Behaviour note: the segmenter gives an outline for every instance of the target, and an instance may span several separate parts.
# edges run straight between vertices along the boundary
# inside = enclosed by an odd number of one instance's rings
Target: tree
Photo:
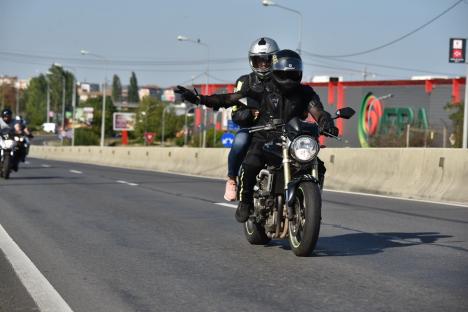
[[[455,142],[454,147],[462,147],[463,139],[463,129],[464,111],[464,107],[465,103],[461,102],[457,103],[447,103],[444,109],[450,113],[449,118],[452,122],[452,130],[455,136]]]
[[[134,103],[139,102],[138,85],[136,76],[134,72],[133,71],[130,79],[130,83],[128,91],[128,102]]]
[[[93,107],[94,109],[93,116],[92,129],[95,134],[97,134],[99,138],[101,133],[102,109],[102,96],[95,98],[91,98],[84,102],[80,103],[80,107]],[[116,110],[111,98],[107,96],[106,101],[106,108],[105,129],[105,133],[106,137],[112,136],[114,132],[113,129],[113,114]]]
[[[66,71],[60,66],[53,64],[50,68],[47,76],[49,84],[50,96],[50,108],[54,113],[54,117],[51,121],[60,123],[59,117],[61,117],[62,110],[63,96],[63,83],[65,83],[65,111],[71,111],[72,96],[73,90],[74,75],[70,72]]]
[[[41,74],[40,76],[32,78],[26,91],[24,96],[25,100],[25,117],[28,121],[31,127],[36,127],[47,121],[46,120],[47,84],[46,77]]]
[[[112,98],[114,102],[119,102],[121,101],[122,91],[122,87],[121,82],[119,76],[118,76],[114,74],[113,76],[112,89]]]
[[[184,127],[185,116],[176,116],[174,109],[167,107],[167,102],[166,104],[160,101],[150,97],[144,97],[142,100],[137,112],[137,123],[135,129],[135,136],[142,139],[144,132],[156,132],[156,141],[161,141],[162,132],[162,121],[163,109],[166,108],[165,117],[165,140],[175,138],[177,132],[180,132]]]

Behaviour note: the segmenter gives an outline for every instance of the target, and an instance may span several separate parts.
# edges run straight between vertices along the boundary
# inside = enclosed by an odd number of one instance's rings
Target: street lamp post
[[[180,35],[176,37],[178,41],[187,41],[198,44],[204,46],[207,50],[207,62],[206,75],[205,94],[208,95],[209,82],[210,60],[210,49],[209,45],[201,41],[201,39],[194,40],[190,38],[185,36]],[[203,130],[202,145],[204,149],[206,146],[206,135],[207,121],[206,123],[207,117],[207,109],[205,105],[203,105],[204,115],[203,126]]]
[[[72,81],[73,85],[72,90],[72,119],[71,117],[72,123],[72,136],[71,145],[74,146],[75,144],[75,126],[76,126],[74,122],[75,117],[76,101],[76,83],[77,85],[76,76],[76,69],[73,67],[67,66],[67,68],[71,69],[73,73],[73,77]]]
[[[106,99],[106,94],[107,76],[107,72],[108,60],[107,58],[103,56],[98,54],[92,53],[86,50],[82,50],[79,52],[83,55],[89,55],[94,56],[103,60],[104,61],[105,69],[105,76],[103,86],[103,91],[102,110],[101,131],[100,146],[102,147],[104,146],[105,128],[105,119]]]
[[[262,0],[262,5],[268,7],[268,6],[277,7],[294,13],[298,15],[299,15],[299,36],[298,49],[297,49],[299,54],[301,54],[302,39],[303,19],[302,13],[298,11],[278,4],[270,0]]]
[[[165,115],[166,109],[170,106],[165,106],[167,107],[163,107],[162,118],[162,123],[161,140],[161,146],[164,146],[165,134]]]
[[[144,125],[144,144],[146,147],[147,143],[146,140],[147,124],[147,115],[145,111],[141,111],[140,115],[141,114],[143,116],[144,120],[143,119]],[[141,118],[140,121],[141,123]]]
[[[463,133],[462,138],[463,142],[462,143],[462,147],[463,149],[467,149],[468,141],[468,64],[465,64],[466,68],[465,85],[465,90],[464,109],[464,114]]]
[[[50,84],[49,75],[53,73],[49,72],[51,71],[47,71],[45,77],[45,78],[47,85],[46,103],[46,123],[50,123],[50,115],[49,117],[50,109]]]
[[[62,73],[62,117],[61,128],[62,126],[61,144],[63,145],[64,138],[65,132],[65,107],[66,89],[66,79],[64,73]]]

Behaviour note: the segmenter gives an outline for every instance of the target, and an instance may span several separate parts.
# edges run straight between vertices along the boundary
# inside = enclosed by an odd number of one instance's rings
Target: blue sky
[[[141,0],[126,1],[0,0],[0,75],[11,75],[26,78],[45,72],[52,62],[60,63],[75,72],[79,80],[97,82],[103,81],[107,67],[107,75],[118,74],[124,84],[128,84],[131,71],[135,71],[140,85],[149,83],[165,86],[191,82],[204,83],[206,79],[203,74],[206,68],[207,49],[203,46],[188,42],[178,42],[175,37],[183,35],[206,42],[210,49],[210,82],[216,83],[233,82],[241,75],[250,71],[247,59],[247,52],[251,42],[258,37],[267,36],[274,38],[282,48],[296,49],[299,41],[299,16],[277,7],[263,7],[260,0],[145,1]],[[326,0],[275,0],[276,3],[301,12],[303,17],[302,49],[307,52],[329,56],[347,54],[367,50],[389,42],[419,27],[458,1],[456,0]],[[365,67],[369,74],[368,79],[404,79],[414,75],[441,75],[456,76],[465,75],[467,66],[448,63],[448,44],[450,36],[468,38],[468,0],[465,0],[440,18],[416,33],[384,49],[358,56],[336,59],[314,57],[303,51],[304,69],[304,81],[315,75],[340,75],[346,80],[360,80]],[[108,58],[108,66],[91,55],[85,56],[79,55],[82,48]],[[383,66],[400,67],[406,69],[391,69]]]

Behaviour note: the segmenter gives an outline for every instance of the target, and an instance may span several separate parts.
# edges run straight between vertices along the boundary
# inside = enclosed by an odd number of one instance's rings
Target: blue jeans
[[[240,129],[236,134],[230,151],[228,157],[228,177],[237,177],[239,172],[240,167],[242,163],[249,148],[250,143],[251,139],[251,135],[247,129]]]

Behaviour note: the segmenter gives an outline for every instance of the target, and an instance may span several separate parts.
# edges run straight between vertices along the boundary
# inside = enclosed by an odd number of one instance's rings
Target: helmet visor
[[[285,71],[281,70],[274,70],[273,73],[274,77],[279,81],[285,81],[290,80],[298,82],[300,82],[302,78],[302,71],[290,70]]]
[[[250,58],[252,67],[258,70],[265,71],[270,69],[271,67],[272,58],[271,54],[267,54],[263,55],[252,55]]]
[[[302,62],[300,59],[289,57],[284,57],[276,60],[273,65],[272,70],[275,71],[302,71]]]

